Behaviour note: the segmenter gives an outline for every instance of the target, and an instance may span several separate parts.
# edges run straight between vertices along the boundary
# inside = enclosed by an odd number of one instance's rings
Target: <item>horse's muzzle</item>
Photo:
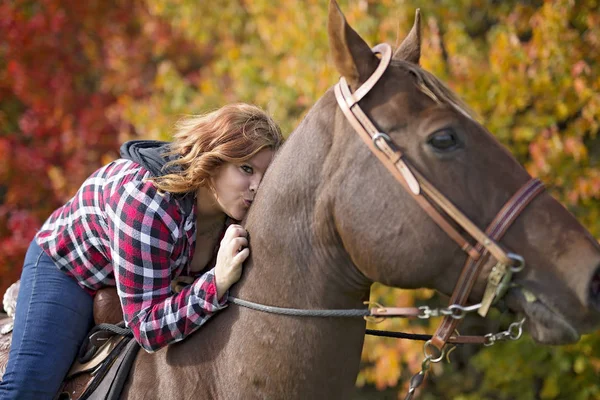
[[[600,267],[598,267],[592,277],[590,282],[589,289],[589,298],[590,306],[600,312]]]

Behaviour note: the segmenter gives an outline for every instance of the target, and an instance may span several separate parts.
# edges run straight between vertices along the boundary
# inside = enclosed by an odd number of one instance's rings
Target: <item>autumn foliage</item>
[[[68,199],[90,172],[116,157],[119,144],[132,137],[168,138],[175,121],[182,115],[211,109],[233,101],[247,101],[265,107],[289,134],[304,114],[337,78],[328,54],[325,1],[299,0],[276,2],[261,0],[233,0],[214,2],[187,0],[8,0],[0,2],[0,291],[19,277],[23,255],[34,233],[51,211]],[[424,20],[422,66],[449,84],[480,116],[481,122],[512,150],[521,162],[596,235],[600,238],[600,141],[596,140],[600,125],[600,14],[596,1],[535,1],[447,0],[428,2],[349,0],[340,2],[348,20],[372,45],[382,41],[393,43],[410,29],[415,8],[420,7]],[[600,336],[596,332],[575,345],[557,348],[536,346],[529,338],[483,350],[472,348],[457,350],[452,364],[436,366],[421,398],[495,399],[600,399]],[[420,343],[372,338],[366,340],[358,386],[385,390],[400,398],[411,373],[418,371],[422,357]],[[430,291],[406,292],[375,286],[372,299],[387,305],[442,304],[444,300]],[[393,320],[373,327],[431,333],[433,327],[423,322]],[[466,324],[474,329],[499,331],[512,322],[496,312],[494,322],[472,321]]]

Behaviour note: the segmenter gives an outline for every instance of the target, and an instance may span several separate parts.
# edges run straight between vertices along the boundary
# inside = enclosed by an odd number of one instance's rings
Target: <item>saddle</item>
[[[96,326],[92,329],[67,375],[55,400],[99,400],[118,399],[140,346],[133,340],[130,330],[126,329],[122,321],[123,317],[117,293],[115,288],[106,288],[98,291],[94,298],[94,321]],[[19,280],[5,292],[3,304],[8,317],[0,319],[0,376],[5,373],[11,342],[14,313],[19,287]]]

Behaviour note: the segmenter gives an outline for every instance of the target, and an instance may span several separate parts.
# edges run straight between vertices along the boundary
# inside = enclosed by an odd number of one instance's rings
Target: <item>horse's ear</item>
[[[348,24],[343,14],[335,0],[331,0],[329,6],[328,27],[330,47],[335,65],[339,73],[345,78],[352,89],[354,90],[372,74],[377,67],[379,61],[370,48],[365,42]]]
[[[421,49],[421,21],[420,10],[416,9],[415,18],[413,26],[407,37],[403,41],[395,52],[393,58],[399,60],[403,60],[411,62],[415,64],[419,64]]]

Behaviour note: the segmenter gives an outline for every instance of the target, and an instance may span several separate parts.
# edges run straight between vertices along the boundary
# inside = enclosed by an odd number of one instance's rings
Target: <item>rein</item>
[[[275,307],[252,302],[229,296],[228,302],[243,307],[258,311],[274,314],[301,317],[346,318],[362,317],[368,321],[375,322],[380,319],[397,317],[402,318],[412,318],[427,319],[440,316],[446,316],[458,320],[463,319],[467,313],[479,310],[480,304],[466,307],[454,305],[447,308],[431,309],[427,306],[390,308],[379,306],[369,309],[302,309]],[[518,323],[513,323],[507,331],[494,334],[490,333],[483,336],[476,336],[454,335],[450,336],[447,342],[453,344],[479,344],[490,346],[501,340],[509,339],[515,340],[521,337],[524,320]],[[366,329],[365,333],[368,335],[426,341],[431,340],[433,336],[390,331]]]

